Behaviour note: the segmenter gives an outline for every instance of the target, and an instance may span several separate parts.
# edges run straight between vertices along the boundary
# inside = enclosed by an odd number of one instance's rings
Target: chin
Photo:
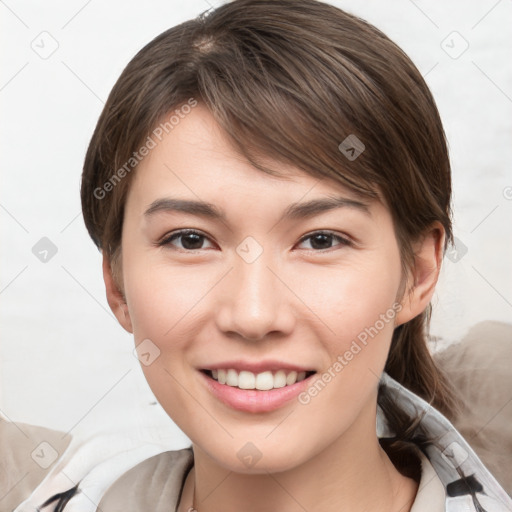
[[[308,459],[307,453],[298,453],[296,443],[292,444],[288,447],[281,445],[279,449],[275,447],[273,443],[253,442],[245,440],[241,440],[227,443],[223,446],[216,445],[212,450],[206,449],[207,453],[215,463],[227,470],[241,474],[253,475],[284,472],[292,469],[306,462]]]

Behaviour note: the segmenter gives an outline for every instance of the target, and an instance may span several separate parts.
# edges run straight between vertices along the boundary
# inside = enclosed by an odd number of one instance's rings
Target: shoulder
[[[43,510],[79,510],[83,512],[96,512],[98,504],[112,484],[123,477],[131,475],[130,470],[146,460],[140,469],[158,472],[158,465],[152,466],[155,455],[165,452],[167,441],[152,438],[148,433],[138,433],[131,430],[99,431],[87,435],[79,434],[72,437],[61,432],[34,425],[0,423],[0,510],[15,510],[21,512]],[[174,459],[171,452],[170,457],[165,455],[160,460],[161,468],[166,467],[165,460],[172,463]]]
[[[435,354],[434,358],[452,384],[459,399],[460,410],[449,417],[450,420],[471,446],[508,493],[512,495],[512,473],[509,468],[512,457],[512,445],[510,438],[512,419],[512,403],[511,399],[512,379],[512,324],[492,321],[484,321],[473,326],[462,340]]]
[[[71,436],[59,431],[39,426],[8,421],[0,416],[0,509],[5,510],[12,510],[19,504],[29,497],[34,490],[56,465],[71,441]]]
[[[135,466],[120,477],[109,487],[98,505],[98,510],[105,512],[126,512],[144,510],[151,510],[155,512],[172,510],[177,504],[182,490],[183,480],[193,464],[193,453],[191,447],[179,450],[169,451],[158,454],[143,461]]]
[[[382,384],[404,414],[418,419],[410,434],[410,440],[420,448],[434,469],[444,488],[445,510],[465,510],[512,511],[512,501],[461,434],[447,418],[421,398],[384,373],[382,377]],[[422,472],[429,466],[422,461]]]

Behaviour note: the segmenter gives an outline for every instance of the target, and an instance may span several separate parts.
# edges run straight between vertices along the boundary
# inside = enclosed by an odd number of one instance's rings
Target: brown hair
[[[440,221],[446,232],[446,244],[452,241],[450,167],[445,135],[433,97],[418,70],[402,50],[374,26],[333,6],[314,0],[234,0],[164,32],[140,50],[126,67],[111,92],[99,120],[86,154],[81,191],[84,220],[92,239],[115,262],[120,251],[124,204],[133,173],[126,164],[159,124],[174,110],[193,99],[206,105],[242,156],[264,173],[280,174],[262,164],[261,156],[296,166],[312,176],[333,179],[366,197],[382,197],[390,208],[401,252],[404,274],[410,271],[414,261],[411,245],[434,221]],[[446,381],[433,362],[426,343],[430,306],[427,311],[395,329],[385,372],[444,412],[448,412],[453,404]],[[348,158],[338,147],[349,136],[363,142],[365,149],[357,158]]]

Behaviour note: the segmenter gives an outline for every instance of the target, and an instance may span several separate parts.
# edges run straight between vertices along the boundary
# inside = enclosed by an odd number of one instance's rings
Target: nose
[[[234,267],[224,279],[222,287],[217,290],[217,326],[225,334],[231,335],[235,333],[246,340],[257,341],[270,336],[282,336],[290,334],[294,327],[296,318],[293,312],[292,298],[293,294],[282,278],[265,256],[265,251],[257,260],[249,263],[238,257],[235,257]]]

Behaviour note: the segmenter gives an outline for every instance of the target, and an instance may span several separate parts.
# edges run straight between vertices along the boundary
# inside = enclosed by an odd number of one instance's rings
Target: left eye
[[[350,241],[347,239],[338,235],[328,232],[318,232],[308,235],[301,239],[301,243],[310,240],[310,248],[319,251],[331,248],[333,240],[337,240],[341,246],[346,246],[350,245]]]

